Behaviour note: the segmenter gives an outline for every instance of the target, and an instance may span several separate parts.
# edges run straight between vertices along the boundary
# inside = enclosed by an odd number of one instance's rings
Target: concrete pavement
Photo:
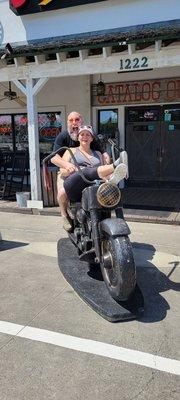
[[[62,229],[61,218],[50,216],[42,218],[38,215],[28,215],[9,213],[0,213],[0,228],[2,235],[0,262],[1,279],[0,284],[0,320],[10,322],[16,325],[27,326],[61,334],[108,344],[131,350],[166,358],[170,360],[179,360],[179,309],[178,305],[180,249],[180,226],[130,222],[131,236],[137,267],[138,277],[145,299],[145,315],[138,321],[112,324],[104,320],[81,301],[61,275],[57,262],[56,251],[57,241],[61,238],[64,244],[64,255],[71,258],[72,262],[78,262],[76,252],[70,249],[70,244],[66,234]],[[179,383],[177,375],[138,364],[138,357],[133,363],[75,350],[52,344],[10,334],[0,332],[1,363],[0,370],[0,399],[6,400],[55,399],[76,400],[93,399],[98,400],[111,398],[115,400],[123,399],[174,400],[179,398]]]

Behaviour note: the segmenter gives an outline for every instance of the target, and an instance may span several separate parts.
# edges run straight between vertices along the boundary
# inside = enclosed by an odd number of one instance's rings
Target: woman
[[[89,180],[93,181],[97,179],[109,180],[111,183],[118,184],[120,180],[126,177],[127,173],[127,169],[126,165],[122,163],[120,165],[120,159],[116,160],[114,164],[102,165],[102,155],[99,151],[95,151],[91,150],[90,146],[94,138],[93,130],[91,126],[83,126],[79,128],[78,140],[80,144],[79,147],[71,148],[71,152],[72,151],[77,163],[83,171],[84,176]],[[64,179],[64,187],[69,200],[73,202],[79,202],[81,199],[82,192],[85,187],[90,186],[83,179],[78,172],[71,173],[65,169],[61,168],[61,175]],[[74,162],[69,151],[67,150],[62,157],[64,161],[74,163]],[[63,218],[69,219],[68,215]]]

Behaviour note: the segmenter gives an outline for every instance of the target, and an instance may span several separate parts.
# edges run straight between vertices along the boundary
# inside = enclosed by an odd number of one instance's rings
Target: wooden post
[[[27,103],[28,128],[29,153],[30,167],[31,191],[31,204],[34,200],[37,203],[35,207],[38,208],[38,201],[41,201],[41,189],[40,168],[39,145],[38,120],[37,109],[36,98],[33,91],[34,83],[32,78],[28,78],[26,81]]]
[[[28,128],[29,155],[30,167],[31,193],[31,199],[27,203],[27,207],[34,208],[43,208],[43,202],[41,201],[42,197],[41,188],[40,160],[39,153],[39,142],[38,121],[38,117],[36,99],[37,94],[45,84],[48,80],[48,78],[40,78],[35,82],[33,78],[28,77],[26,80],[26,87],[23,83],[16,79],[13,80],[14,84],[27,96],[27,106]]]

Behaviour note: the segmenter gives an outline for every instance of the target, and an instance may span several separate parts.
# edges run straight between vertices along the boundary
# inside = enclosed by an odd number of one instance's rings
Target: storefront
[[[179,127],[180,81],[179,76],[180,54],[180,22],[177,18],[180,5],[178,0],[172,0],[170,8],[168,1],[159,0],[159,17],[157,13],[157,5],[155,0],[119,1],[120,2],[80,0],[60,3],[54,0],[43,3],[11,0],[0,3],[1,20],[0,25],[0,148],[14,151],[28,148],[30,160],[31,190],[32,207],[41,203],[41,193],[40,166],[43,155],[51,151],[54,139],[58,132],[66,128],[66,121],[68,113],[73,110],[79,111],[84,117],[85,123],[92,123],[105,148],[109,151],[108,138],[111,137],[121,147],[126,148],[129,154],[130,176],[129,185],[153,185],[165,182],[171,185],[179,183],[180,169],[178,157],[174,156],[174,148],[179,149]],[[103,82],[105,91],[101,96],[97,96],[98,81]],[[8,92],[10,81],[14,95],[3,93]],[[14,26],[16,26],[16,38],[14,34]]]
[[[172,78],[170,79],[165,79],[111,83],[105,84],[105,91],[104,95],[98,96],[93,86],[92,89],[92,104],[94,108],[94,118],[97,117],[97,129],[103,136],[104,142],[108,143],[109,136],[127,150],[129,158],[129,166],[130,178],[128,182],[128,186],[156,186],[161,187],[169,185],[169,187],[180,184],[180,160],[179,156],[180,148],[180,78]],[[123,134],[119,129],[120,124],[124,125]]]
[[[13,113],[14,114],[0,114],[0,153],[4,150],[10,150],[15,152],[17,151],[28,150],[29,146],[28,141],[28,126],[27,113],[21,113],[17,114]],[[62,120],[61,111],[56,112],[50,112],[38,113],[38,122],[39,144],[39,149],[41,157],[44,157],[52,151],[54,141],[56,136],[61,132],[62,128]]]

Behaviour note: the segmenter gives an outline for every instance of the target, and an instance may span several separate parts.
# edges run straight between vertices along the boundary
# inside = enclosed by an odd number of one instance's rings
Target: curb
[[[137,217],[131,216],[127,216],[129,215],[124,214],[125,216],[125,220],[128,221],[133,222],[150,223],[162,224],[173,225],[180,225],[180,221],[172,220],[163,219],[159,217],[160,218],[151,218],[147,216],[142,217],[142,216]]]
[[[32,209],[22,208],[8,207],[8,206],[6,207],[0,207],[0,212],[15,213],[28,214],[32,214]]]
[[[165,217],[161,215],[157,215],[157,211],[156,210],[156,215],[152,215],[152,210],[143,210],[143,214],[141,209],[140,211],[139,209],[140,213],[139,215],[138,212],[137,208],[134,214],[132,214],[126,213],[126,212],[124,208],[124,215],[126,220],[129,221],[133,222],[152,223],[163,224],[176,225],[180,225],[180,218],[178,218],[179,214],[180,213],[172,213],[175,214],[174,218],[169,216],[168,218]],[[5,206],[7,207],[0,207],[0,212],[16,213],[33,215],[52,216],[60,216],[60,212],[52,209],[52,211],[50,210],[42,209],[42,210],[34,208],[23,208],[11,207]],[[159,211],[159,214],[161,214],[161,211]],[[151,215],[147,214],[151,213]]]

